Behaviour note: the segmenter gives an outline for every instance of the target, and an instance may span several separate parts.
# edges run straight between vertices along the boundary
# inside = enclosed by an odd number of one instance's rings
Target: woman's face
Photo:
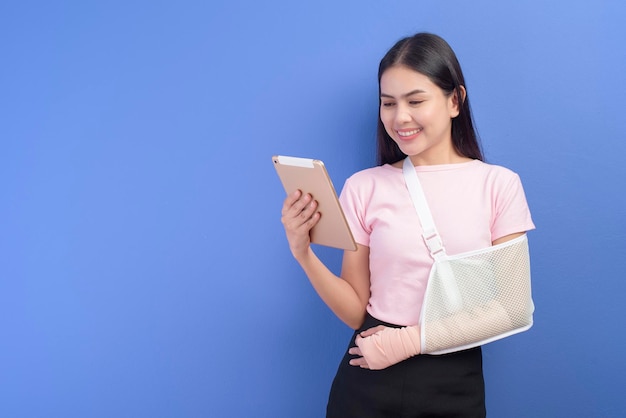
[[[410,156],[415,165],[427,165],[453,163],[459,161],[460,156],[453,147],[451,134],[452,118],[456,117],[459,112],[455,94],[448,95],[426,76],[404,66],[394,66],[389,68],[382,74],[380,82],[381,97],[380,112],[380,118],[388,134],[397,144],[402,152]]]

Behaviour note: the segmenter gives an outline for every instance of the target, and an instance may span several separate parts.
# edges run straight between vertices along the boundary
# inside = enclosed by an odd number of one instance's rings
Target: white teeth
[[[398,135],[400,136],[407,137],[415,134],[421,131],[422,130],[421,128],[410,131],[400,132],[398,130]]]

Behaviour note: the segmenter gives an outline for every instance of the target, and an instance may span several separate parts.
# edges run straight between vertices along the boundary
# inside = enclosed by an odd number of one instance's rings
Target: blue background
[[[320,301],[291,255],[279,219],[284,195],[269,158],[274,154],[323,158],[338,190],[351,173],[374,164],[378,61],[395,40],[418,31],[434,31],[448,40],[462,62],[479,132],[489,161],[509,167],[521,174],[537,228],[530,236],[536,316],[533,330],[487,346],[484,350],[488,408],[493,417],[618,417],[626,410],[625,381],[626,204],[625,189],[626,6],[621,1],[446,1],[191,1],[25,2],[2,1],[0,12],[0,417],[322,417],[333,374],[351,333]],[[315,251],[338,274],[341,252],[319,247]]]

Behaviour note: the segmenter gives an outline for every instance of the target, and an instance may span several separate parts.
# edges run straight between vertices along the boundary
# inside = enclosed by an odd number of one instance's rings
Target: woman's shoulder
[[[523,190],[522,182],[519,175],[510,168],[501,165],[483,162],[478,162],[476,165],[476,173],[474,178],[468,180],[485,185],[485,190],[489,190],[493,196],[506,196],[512,194],[516,194]]]
[[[442,179],[447,179],[451,181],[456,178],[462,178],[469,181],[473,181],[502,184],[506,184],[519,181],[519,175],[511,169],[504,166],[485,162],[478,160],[474,160],[466,163],[435,166],[421,167],[417,172],[427,172],[436,177],[443,175]],[[359,170],[347,178],[346,184],[352,188],[356,188],[360,189],[373,187],[384,184],[389,185],[404,181],[402,169],[388,164]],[[450,177],[444,173],[449,173]]]
[[[509,168],[501,165],[489,163],[477,160],[476,160],[472,167],[477,175],[481,175],[486,177],[487,179],[491,178],[501,180],[508,180],[520,178],[516,172]]]
[[[385,181],[388,179],[395,178],[402,173],[401,169],[398,169],[390,165],[385,164],[385,165],[371,167],[363,169],[354,173],[348,177],[347,182],[355,184],[370,184],[374,182]]]
[[[389,165],[382,165],[363,169],[354,173],[348,177],[343,186],[343,192],[353,194],[364,196],[372,195],[375,190],[383,190],[391,188],[393,184],[403,179],[401,170]]]

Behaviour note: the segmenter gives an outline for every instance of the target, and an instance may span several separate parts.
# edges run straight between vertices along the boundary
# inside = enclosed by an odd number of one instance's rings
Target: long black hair
[[[419,33],[413,36],[401,39],[387,52],[380,62],[378,74],[379,90],[380,96],[380,81],[383,74],[387,69],[393,66],[404,66],[425,75],[447,95],[456,94],[459,105],[459,115],[452,120],[452,138],[453,146],[460,155],[474,159],[483,160],[482,152],[473,123],[468,94],[461,68],[454,52],[446,41],[437,35],[426,33]],[[386,131],[379,114],[377,133],[377,160],[379,165],[394,163],[406,157]],[[465,89],[464,97],[461,87]]]

